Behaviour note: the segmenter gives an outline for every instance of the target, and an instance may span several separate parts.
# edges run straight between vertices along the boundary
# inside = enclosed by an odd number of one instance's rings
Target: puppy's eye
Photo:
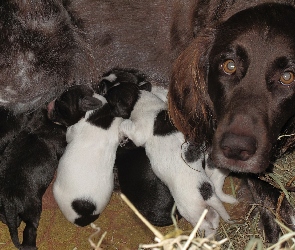
[[[236,68],[235,63],[233,60],[229,59],[230,60],[227,60],[221,65],[224,72],[225,73],[229,75],[230,75],[236,72]]]
[[[294,80],[295,79],[294,74],[295,73],[287,71],[285,72],[284,72],[281,74],[280,81],[283,85],[287,85],[291,84]]]

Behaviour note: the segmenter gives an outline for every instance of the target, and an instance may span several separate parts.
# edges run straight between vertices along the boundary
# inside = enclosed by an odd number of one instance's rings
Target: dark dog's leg
[[[17,217],[17,213],[16,210],[17,210],[14,203],[9,201],[5,201],[4,208],[5,217],[5,221],[9,230],[12,241],[15,246],[15,247],[20,248],[21,245],[18,236],[18,227],[20,223],[20,221]]]
[[[280,235],[281,231],[279,226],[274,219],[275,219],[275,212],[277,207],[278,199],[282,193],[277,189],[273,187],[273,186],[266,182],[262,181],[256,177],[248,178],[247,183],[252,194],[255,203],[259,205],[258,208],[260,213],[262,226],[265,232],[266,240],[271,243],[273,243],[277,241]],[[285,224],[290,228],[294,230],[294,226],[292,221],[292,217],[294,218],[295,211],[285,198],[284,199],[281,206],[280,212],[280,216]]]
[[[19,249],[26,250],[35,250],[37,249],[36,245],[37,231],[38,226],[41,215],[41,210],[42,204],[41,206],[40,201],[35,201],[35,203],[33,207],[32,205],[30,211],[25,213],[26,215],[23,219],[23,220],[26,224],[25,228],[23,232],[23,238],[22,247]]]

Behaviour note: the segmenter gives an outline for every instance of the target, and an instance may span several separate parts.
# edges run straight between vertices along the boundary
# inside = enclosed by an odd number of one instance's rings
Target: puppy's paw
[[[122,132],[125,136],[130,137],[132,135],[134,128],[134,124],[131,120],[127,119],[128,120],[124,120],[120,125],[120,132]]]
[[[233,204],[238,203],[238,200],[234,197],[230,195],[224,194],[223,197],[220,198],[220,200],[226,203]]]
[[[221,194],[217,194],[221,201],[226,203],[233,204],[237,203],[238,201],[237,199],[230,195],[228,195],[222,192]]]

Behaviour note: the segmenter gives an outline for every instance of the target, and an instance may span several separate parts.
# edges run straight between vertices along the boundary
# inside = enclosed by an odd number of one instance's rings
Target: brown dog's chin
[[[262,159],[259,157],[255,155],[249,159],[245,161],[233,159],[228,158],[224,156],[222,152],[217,152],[212,151],[215,152],[211,154],[212,161],[213,161],[216,167],[221,168],[228,169],[233,172],[242,173],[251,173],[258,174],[264,172],[269,166],[269,160]]]

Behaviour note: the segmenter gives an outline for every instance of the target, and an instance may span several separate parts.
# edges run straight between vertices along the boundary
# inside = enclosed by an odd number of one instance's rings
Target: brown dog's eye
[[[226,60],[222,65],[222,68],[225,73],[230,75],[236,72],[236,68],[235,63],[233,60],[229,59],[230,60]]]
[[[282,84],[287,85],[291,84],[294,80],[294,73],[292,72],[286,71],[288,72],[284,72],[281,74],[280,81]]]

